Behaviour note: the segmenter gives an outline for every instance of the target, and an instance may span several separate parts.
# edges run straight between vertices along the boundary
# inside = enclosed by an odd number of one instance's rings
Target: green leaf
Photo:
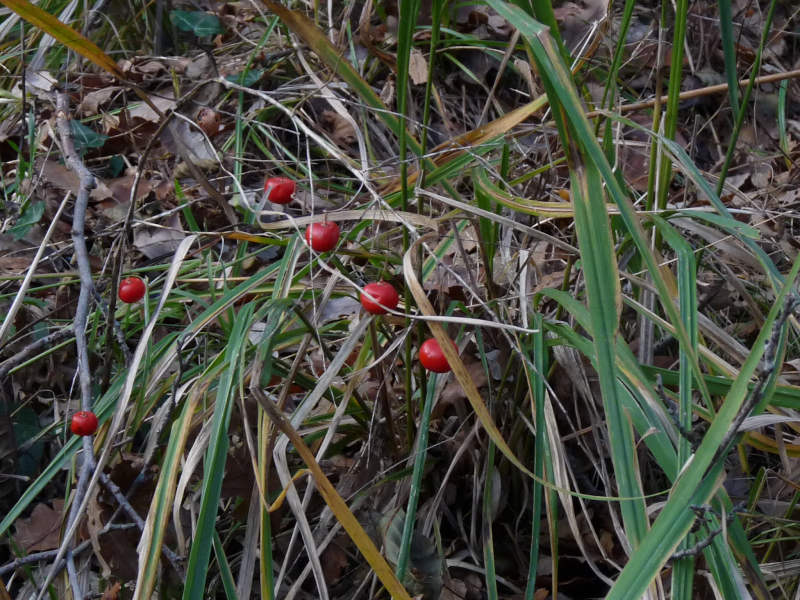
[[[215,35],[223,33],[224,30],[218,17],[203,11],[192,11],[174,10],[170,12],[170,21],[181,30],[194,33],[197,37],[202,37]]]
[[[29,204],[17,220],[16,224],[7,231],[17,240],[23,238],[30,230],[33,226],[39,222],[44,212],[44,201],[36,201]]]
[[[39,436],[41,429],[36,412],[29,406],[22,406],[13,417],[13,429],[16,440],[34,440]],[[37,475],[44,451],[44,441],[33,441],[23,450],[19,451],[15,472],[17,476],[30,477]]]
[[[230,75],[226,77],[227,80],[233,83],[247,87],[251,87],[263,77],[265,71],[262,68],[257,70],[246,70],[239,73]]]
[[[125,167],[125,163],[123,159],[120,155],[114,155],[109,159],[108,170],[111,178],[120,176],[123,171]]]
[[[70,120],[70,127],[76,150],[80,155],[90,148],[101,148],[108,139],[107,135],[97,133],[92,129],[77,120]]]

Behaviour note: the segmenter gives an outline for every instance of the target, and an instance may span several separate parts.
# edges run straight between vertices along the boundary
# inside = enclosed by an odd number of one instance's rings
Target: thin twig
[[[112,494],[118,503],[120,507],[131,519],[140,531],[144,530],[145,525],[144,521],[132,506],[115,482],[109,478],[107,474],[101,472],[100,477],[100,481]],[[173,551],[168,547],[162,544],[162,552],[177,573],[185,580],[185,574],[181,565],[182,559]]]
[[[40,339],[35,341],[23,348],[11,357],[0,363],[0,382],[8,375],[8,373],[12,370],[23,363],[29,358],[42,350],[51,348],[62,341],[72,336],[74,332],[72,327],[64,327],[53,332]]]
[[[727,92],[729,84],[725,83],[700,88],[683,92],[679,94],[679,100],[685,100],[710,95]],[[628,104],[624,104],[618,107],[621,114],[650,108],[654,107],[657,102],[664,103],[668,101],[668,96],[662,96],[659,98],[654,98],[640,102]],[[772,74],[759,77],[755,79],[754,85],[776,82],[788,79],[800,78],[800,69],[796,70]],[[586,116],[590,118],[601,114],[605,114],[606,111],[590,111]],[[749,78],[738,81],[739,85],[746,86],[750,82]]]
[[[77,363],[80,385],[82,410],[92,410],[91,377],[89,370],[88,348],[85,334],[90,302],[94,288],[85,236],[85,220],[90,190],[95,187],[95,180],[76,152],[71,133],[69,113],[69,99],[66,93],[58,91],[56,99],[56,122],[65,162],[79,176],[79,187],[73,212],[72,235],[79,276],[81,282],[73,329],[76,339]],[[92,436],[86,436],[82,439],[83,459],[67,523],[67,530],[71,529],[73,524],[82,517],[78,509],[85,495],[94,464]],[[53,565],[39,593],[40,598],[54,575],[56,565]],[[62,548],[70,549],[75,541],[71,535],[62,541]],[[73,594],[77,597],[83,597],[82,591],[77,586],[77,581],[73,581]]]

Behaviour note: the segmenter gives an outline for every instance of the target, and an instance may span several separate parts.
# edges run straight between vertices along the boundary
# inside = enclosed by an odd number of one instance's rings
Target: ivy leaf
[[[7,231],[17,240],[23,238],[30,230],[33,226],[39,222],[44,212],[45,205],[43,201],[35,201],[30,203],[19,217],[15,225]]]
[[[70,120],[70,127],[76,150],[79,154],[83,154],[89,148],[99,148],[103,146],[109,137],[103,134],[99,134],[79,121],[75,120]]]
[[[251,87],[262,78],[265,70],[259,69],[254,70],[247,70],[240,73],[227,76],[226,79],[231,82],[246,87]]]
[[[222,33],[223,29],[220,21],[217,16],[201,11],[194,11],[174,10],[170,12],[170,21],[181,30],[194,33],[198,37],[210,36]]]

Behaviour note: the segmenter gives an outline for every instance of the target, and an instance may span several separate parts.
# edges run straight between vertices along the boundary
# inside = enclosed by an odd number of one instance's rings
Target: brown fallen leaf
[[[322,565],[325,581],[330,585],[335,585],[341,578],[344,571],[347,567],[349,563],[348,555],[339,542],[347,543],[347,536],[340,536],[340,539],[327,546],[320,557]]]
[[[153,225],[146,225],[138,227],[134,230],[134,246],[148,258],[151,259],[167,255],[175,251],[185,236],[177,213],[174,213],[169,217],[169,221],[165,227],[157,227]]]
[[[206,107],[201,109],[197,116],[197,122],[201,129],[210,137],[212,137],[220,131],[221,125],[221,119],[220,114],[212,109]]]
[[[64,512],[64,499],[54,499],[51,505],[47,503],[38,503],[34,508],[29,518],[18,520],[16,525],[15,540],[26,553],[56,549],[60,541],[60,533]]]
[[[45,160],[39,165],[39,171],[42,181],[58,189],[66,191],[71,191],[74,195],[78,192],[80,185],[78,176],[73,171],[53,160]],[[101,201],[112,197],[112,192],[102,179],[95,178],[96,187],[90,191],[90,198],[95,201]]]
[[[409,70],[409,76],[414,85],[420,85],[427,82],[428,76],[428,65],[421,51],[416,48],[413,48],[410,55]]]
[[[344,148],[348,148],[356,142],[357,138],[352,125],[343,117],[334,111],[330,110],[324,110],[321,115],[320,125],[329,133],[331,140],[339,146]]]
[[[115,582],[108,588],[104,591],[101,600],[117,600],[119,596],[121,589],[121,582]]]

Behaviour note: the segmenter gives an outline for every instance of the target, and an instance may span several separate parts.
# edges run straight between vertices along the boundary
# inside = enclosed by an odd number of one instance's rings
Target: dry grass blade
[[[319,222],[323,220],[339,222],[344,221],[357,221],[366,220],[380,222],[386,222],[407,223],[415,226],[433,230],[438,228],[437,221],[427,216],[414,213],[376,209],[367,209],[365,210],[350,210],[331,212],[321,216],[291,217],[283,220],[267,223],[260,223],[261,230],[269,230],[294,229],[298,230],[312,223]]]
[[[411,600],[409,595],[397,579],[390,567],[320,467],[311,451],[297,432],[279,411],[273,402],[265,396],[258,386],[253,385],[251,391],[258,402],[278,429],[287,436],[296,450],[311,472],[322,497],[334,513],[337,519],[356,545],[393,598],[400,600]]]

